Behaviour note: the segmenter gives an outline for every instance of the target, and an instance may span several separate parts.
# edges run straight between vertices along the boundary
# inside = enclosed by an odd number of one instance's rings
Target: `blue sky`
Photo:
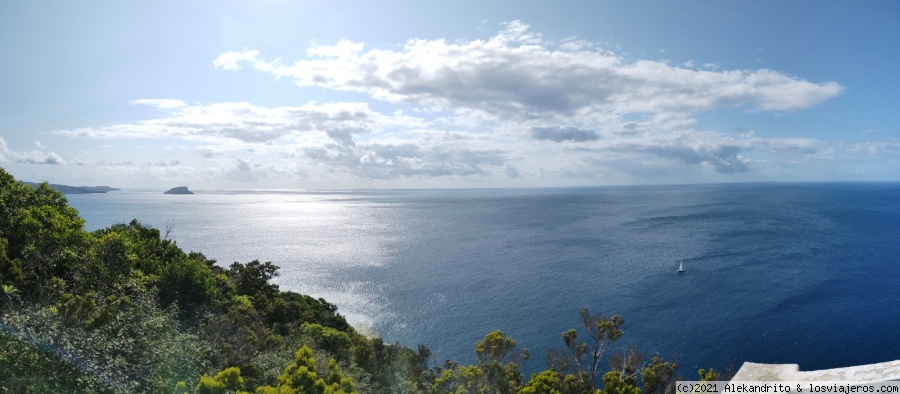
[[[0,1],[0,165],[20,179],[83,185],[105,184],[133,188],[164,188],[185,184],[197,188],[242,188],[510,187],[768,181],[900,181],[900,76],[900,2],[798,1],[481,2],[477,1],[427,2],[271,1],[43,2]]]

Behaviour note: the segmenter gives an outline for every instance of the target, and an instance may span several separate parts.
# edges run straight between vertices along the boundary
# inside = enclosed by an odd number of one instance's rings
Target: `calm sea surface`
[[[491,330],[501,329],[533,352],[526,371],[543,369],[546,349],[561,345],[560,332],[579,325],[579,308],[626,317],[624,343],[645,352],[677,357],[685,377],[693,377],[697,368],[740,366],[741,362],[799,363],[802,371],[900,359],[900,183],[849,183],[845,184],[754,184],[553,189],[261,192],[199,192],[195,195],[164,195],[159,192],[128,192],[66,196],[93,230],[135,218],[161,229],[173,224],[172,236],[183,249],[200,251],[226,265],[234,261],[268,260],[282,267],[276,282],[284,289],[326,298],[358,327],[377,333],[388,341],[412,346],[423,342],[442,358],[474,362],[474,343]],[[678,261],[683,259],[687,273],[677,274]]]

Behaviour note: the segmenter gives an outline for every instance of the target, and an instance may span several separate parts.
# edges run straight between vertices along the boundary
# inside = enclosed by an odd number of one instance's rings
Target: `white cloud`
[[[8,145],[4,138],[0,136],[0,162],[4,162],[13,161],[18,163],[35,164],[44,164],[55,165],[64,164],[65,160],[60,156],[54,152],[45,152],[40,150],[24,151],[18,151],[9,149]],[[36,145],[40,147],[44,146],[37,141],[35,141]]]
[[[35,164],[48,164],[53,165],[64,164],[65,162],[59,155],[54,152],[47,153],[39,151],[30,151],[28,152],[12,152],[15,161],[22,163]]]
[[[222,68],[226,70],[232,71],[241,69],[240,63],[246,61],[254,61],[259,52],[257,51],[249,51],[245,49],[243,52],[231,51],[227,52],[217,57],[213,62],[214,68]]]
[[[8,161],[9,151],[7,144],[5,140],[1,135],[0,137],[0,162],[4,162]]]
[[[161,161],[146,163],[145,166],[166,167],[171,167],[180,165],[180,160],[159,160]]]
[[[868,141],[851,144],[849,147],[849,151],[854,154],[863,154],[871,156],[882,154],[886,154],[895,157],[900,155],[900,138],[889,138],[873,141]]]
[[[316,86],[339,90],[364,92],[378,99],[442,109],[480,111],[501,119],[570,118],[592,113],[623,115],[633,113],[694,113],[724,107],[735,107],[757,110],[787,111],[812,107],[841,93],[843,87],[834,82],[815,83],[766,69],[717,71],[673,66],[657,61],[644,60],[632,61],[614,53],[597,50],[587,44],[569,40],[555,47],[520,22],[512,22],[491,39],[449,43],[444,40],[410,39],[401,50],[377,49],[363,50],[363,44],[343,40],[332,46],[319,45],[306,51],[313,58],[288,65],[260,60],[258,51],[229,52],[216,59],[217,67],[232,71],[245,63],[276,76],[293,78],[299,86]]]
[[[676,160],[689,165],[705,165],[709,166],[719,173],[735,173],[749,171],[753,169],[751,161],[740,153],[747,148],[737,144],[730,144],[713,141],[704,138],[696,139],[683,138],[679,137],[663,141],[657,141],[653,144],[622,144],[619,148],[627,151],[648,153],[659,158]]]
[[[396,144],[388,143],[375,143],[359,144],[353,147],[340,146],[335,144],[305,149],[304,156],[316,162],[332,167],[341,168],[362,179],[394,179],[404,177],[422,177],[426,178],[452,176],[468,177],[475,176],[486,176],[491,174],[490,168],[503,166],[507,152],[499,149],[480,149],[451,145],[430,145],[417,140]]]
[[[372,177],[394,178],[399,175],[406,176],[424,176],[431,177],[455,175],[459,176],[484,175],[489,172],[483,166],[502,166],[505,160],[504,152],[500,150],[494,150],[459,148],[441,146],[425,147],[410,144],[398,145],[387,145],[373,144],[364,148],[363,155],[360,160],[362,172],[367,176]],[[365,160],[361,159],[367,156],[375,159]]]
[[[45,156],[42,161],[42,164],[63,164],[64,160],[58,155],[54,152],[51,152]]]
[[[57,134],[82,138],[139,138],[152,139],[173,137],[191,140],[218,142],[236,141],[246,143],[266,143],[289,138],[295,138],[303,134],[319,132],[345,144],[352,143],[353,135],[375,131],[385,127],[422,125],[425,121],[398,113],[387,116],[371,110],[366,103],[330,103],[322,104],[310,103],[302,106],[266,108],[243,102],[236,103],[230,102],[201,105],[189,105],[177,100],[152,100],[142,99],[132,103],[153,106],[164,112],[164,117],[104,127],[96,127],[56,131]]]
[[[606,168],[622,172],[632,177],[645,178],[661,177],[680,178],[688,174],[698,175],[704,172],[723,175],[755,172],[760,169],[775,166],[790,166],[806,161],[833,160],[841,153],[832,145],[820,140],[805,138],[761,138],[749,131],[735,138],[719,132],[685,130],[666,133],[641,133],[600,140],[591,145],[566,146],[562,149],[570,155],[581,159],[560,163],[556,168],[567,176],[586,176],[589,168],[602,174]],[[551,163],[545,168],[555,168]]]
[[[260,164],[256,163],[253,158],[241,159],[236,159],[237,163],[237,169],[240,171],[250,171],[260,166]]]

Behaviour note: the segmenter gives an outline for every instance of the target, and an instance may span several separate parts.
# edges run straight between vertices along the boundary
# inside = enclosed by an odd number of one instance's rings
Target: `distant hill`
[[[186,186],[181,186],[179,187],[175,187],[163,193],[165,194],[194,194],[193,192],[189,190]]]
[[[112,191],[120,190],[120,189],[107,186],[74,186],[55,184],[49,184],[50,187],[64,194],[78,194],[101,193],[106,193]],[[40,184],[41,183],[27,182],[23,182],[37,189]]]

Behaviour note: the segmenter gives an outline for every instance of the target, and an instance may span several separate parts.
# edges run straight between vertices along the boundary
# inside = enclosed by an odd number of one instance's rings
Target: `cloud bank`
[[[605,50],[592,43],[575,39],[556,42],[544,38],[525,24],[514,20],[488,39],[449,42],[443,39],[413,39],[395,48],[368,48],[365,43],[343,40],[331,45],[312,45],[293,64],[265,58],[258,49],[227,51],[211,62],[219,72],[256,72],[292,82],[299,87],[362,93],[367,100],[267,107],[245,102],[190,103],[175,99],[138,99],[131,103],[156,109],[160,116],[124,124],[56,131],[71,138],[191,141],[190,159],[181,158],[160,171],[183,170],[199,176],[245,182],[299,180],[416,180],[441,179],[457,181],[550,183],[555,179],[584,179],[589,183],[632,182],[636,179],[726,179],[744,174],[775,171],[784,165],[829,160],[841,155],[896,150],[896,144],[840,146],[809,138],[759,138],[753,132],[704,130],[697,126],[697,114],[725,109],[781,113],[809,109],[841,94],[844,88],[834,81],[815,82],[767,69],[726,70],[715,67],[695,68],[692,64],[672,65],[662,61],[631,58]]]
[[[474,110],[504,119],[567,118],[591,114],[668,113],[692,113],[726,107],[736,107],[754,110],[787,111],[812,107],[840,94],[844,87],[835,82],[815,83],[770,70],[742,70],[714,71],[672,66],[660,61],[644,60],[633,61],[617,54],[596,49],[588,43],[567,42],[562,45],[554,45],[531,31],[528,25],[516,21],[505,24],[505,29],[490,39],[449,43],[444,40],[413,39],[397,50],[376,49],[364,50],[365,44],[344,40],[336,44],[311,47],[305,52],[310,59],[288,64],[261,59],[257,50],[230,51],[219,56],[213,63],[216,68],[233,71],[245,65],[280,78],[291,78],[299,85],[365,93],[376,99],[438,108]]]
[[[177,100],[165,99],[142,99],[131,102],[137,105],[150,105],[163,113],[164,117],[105,127],[61,130],[57,134],[79,138],[142,138],[146,139],[171,138],[214,142],[269,143],[278,140],[296,138],[312,133],[325,134],[330,138],[346,144],[352,144],[353,135],[373,132],[394,125],[414,126],[424,124],[423,120],[398,113],[386,115],[371,110],[366,103],[335,103],[321,104],[311,103],[301,106],[288,106],[272,108],[260,107],[244,102],[229,102],[210,104],[188,104]]]

